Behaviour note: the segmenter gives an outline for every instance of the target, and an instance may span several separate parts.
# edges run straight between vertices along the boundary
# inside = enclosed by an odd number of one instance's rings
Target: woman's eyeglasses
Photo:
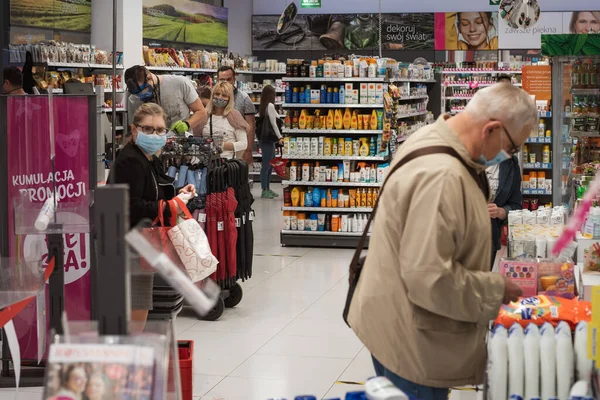
[[[155,128],[151,126],[149,126],[135,125],[139,128],[140,128],[143,133],[148,135],[155,134],[155,133],[160,136],[163,136],[167,134],[168,130],[169,129],[163,128]]]

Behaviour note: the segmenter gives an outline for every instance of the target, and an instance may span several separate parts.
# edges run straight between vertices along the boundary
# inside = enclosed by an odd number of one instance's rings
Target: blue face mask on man
[[[145,103],[150,101],[153,99],[154,95],[154,90],[152,86],[147,82],[140,86],[139,85],[139,89],[136,93],[132,92],[132,94],[136,95],[141,101]]]
[[[501,150],[496,154],[497,155],[490,160],[488,160],[482,153],[478,161],[478,163],[486,167],[490,167],[501,163],[511,158],[511,156],[508,152],[504,150],[503,140],[503,133],[501,139]],[[484,144],[484,150],[485,148],[485,142]],[[483,154],[483,149],[482,152]]]
[[[147,154],[152,155],[156,154],[161,148],[165,146],[166,142],[166,135],[161,136],[154,134],[146,134],[139,130],[138,129],[137,134],[138,134],[135,143],[141,150]]]

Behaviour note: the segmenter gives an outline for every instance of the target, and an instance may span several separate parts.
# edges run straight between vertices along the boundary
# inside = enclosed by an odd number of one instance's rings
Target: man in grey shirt
[[[144,102],[155,102],[163,108],[167,116],[167,126],[178,135],[193,129],[207,119],[207,114],[201,101],[191,81],[185,77],[176,75],[164,75],[158,76],[150,72],[143,66],[136,65],[126,70],[125,79],[129,93],[133,96],[129,97],[129,118],[131,121],[136,109]]]
[[[253,159],[252,155],[254,147],[255,133],[255,124],[256,108],[248,94],[238,89],[235,85],[235,72],[233,68],[228,66],[223,66],[218,69],[218,81],[226,81],[234,87],[234,108],[240,112],[244,117],[249,126],[247,133],[248,146],[243,157],[244,161],[249,165],[253,165]]]

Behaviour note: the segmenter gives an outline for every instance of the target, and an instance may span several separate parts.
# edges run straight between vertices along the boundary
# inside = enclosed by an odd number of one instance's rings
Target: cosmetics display
[[[284,127],[288,129],[314,131],[324,130],[328,131],[335,130],[352,130],[356,131],[369,130],[383,130],[383,120],[384,112],[381,110],[375,110],[366,113],[362,111],[354,110],[347,108],[345,110],[339,109],[334,109],[324,110],[318,109],[314,111],[308,109],[296,110],[290,110],[287,114],[284,121]]]
[[[360,234],[365,228],[370,214],[361,213],[351,214],[336,214],[314,213],[307,213],[292,211],[284,211],[284,231],[332,232],[339,232]]]
[[[285,103],[290,104],[357,104],[368,105],[366,104],[381,105],[383,102],[383,93],[387,89],[387,85],[382,82],[375,82],[353,83],[351,82],[339,85],[331,85],[323,84],[318,86],[307,84],[301,86],[290,84],[285,87]]]

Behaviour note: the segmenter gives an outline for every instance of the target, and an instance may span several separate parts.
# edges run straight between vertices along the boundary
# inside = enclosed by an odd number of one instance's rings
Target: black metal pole
[[[54,257],[55,265],[54,269],[49,278],[49,306],[50,330],[60,335],[63,333],[61,317],[64,309],[64,243],[62,233],[48,234],[48,260]],[[62,231],[62,224],[49,224],[49,230],[53,230]]]

